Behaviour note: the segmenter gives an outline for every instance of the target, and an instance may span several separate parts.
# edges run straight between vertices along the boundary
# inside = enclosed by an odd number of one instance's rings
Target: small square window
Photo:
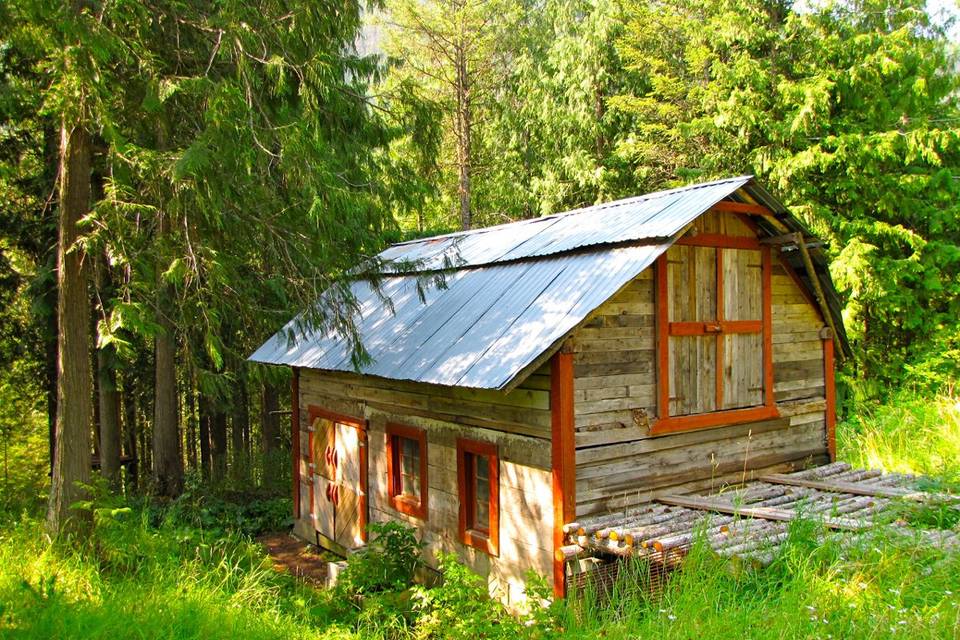
[[[426,434],[424,430],[395,424],[388,424],[386,430],[389,498],[392,506],[400,512],[425,520],[427,516],[428,495]]]

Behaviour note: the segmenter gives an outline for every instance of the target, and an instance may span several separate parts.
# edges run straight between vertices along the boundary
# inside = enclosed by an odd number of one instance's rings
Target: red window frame
[[[428,517],[428,466],[426,430],[389,422],[386,426],[386,445],[388,476],[388,491],[390,504],[396,510],[407,515],[426,521]],[[398,441],[402,438],[417,442],[419,449],[419,467],[418,471],[419,489],[419,497],[404,494],[402,489],[403,485],[401,474],[402,468],[400,461],[402,450]]]
[[[733,249],[755,249],[761,252],[762,319],[759,323],[755,321],[724,321],[720,315],[714,322],[669,322],[668,295],[667,257],[665,252],[658,258],[656,264],[656,291],[658,374],[658,419],[650,428],[652,436],[697,429],[725,426],[773,418],[779,415],[775,401],[773,388],[772,337],[772,294],[771,285],[772,261],[770,246],[761,245],[756,237],[742,237],[711,234],[681,237],[676,244]],[[758,329],[762,336],[764,403],[759,406],[680,416],[669,416],[670,380],[669,339],[671,335],[721,335],[729,333],[757,333]],[[717,383],[716,390],[718,398],[722,398],[722,381],[723,361],[719,339],[716,366]],[[718,253],[717,305],[723,309],[722,254]],[[756,226],[747,219],[747,223],[752,229]]]
[[[458,520],[460,539],[464,544],[476,548],[493,556],[498,556],[499,550],[499,465],[498,448],[494,444],[466,439],[458,438],[456,442],[457,450],[458,489],[459,499],[459,516]],[[487,456],[489,491],[489,530],[475,527],[473,509],[476,497],[473,479],[475,475],[473,466],[476,462],[477,456]]]

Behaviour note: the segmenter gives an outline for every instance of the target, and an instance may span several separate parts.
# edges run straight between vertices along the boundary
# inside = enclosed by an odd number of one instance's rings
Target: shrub
[[[486,581],[459,562],[455,555],[441,555],[440,564],[442,584],[431,589],[416,587],[414,595],[416,602],[417,620],[415,636],[421,639],[443,638],[453,640],[471,640],[477,638],[519,638],[523,636],[524,626],[507,612],[500,603],[489,596]]]
[[[359,596],[392,591],[401,591],[412,585],[415,574],[422,563],[420,556],[422,544],[417,539],[413,528],[393,522],[371,524],[368,528],[371,534],[371,539],[366,548],[350,556],[347,560],[347,567],[338,580],[337,589],[340,595],[353,602],[357,602]]]

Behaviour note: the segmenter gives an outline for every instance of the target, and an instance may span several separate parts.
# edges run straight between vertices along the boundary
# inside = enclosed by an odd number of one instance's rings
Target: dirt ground
[[[267,551],[273,563],[274,568],[279,571],[285,571],[313,585],[321,587],[326,586],[327,570],[327,560],[316,547],[296,538],[285,531],[262,535],[258,540]]]

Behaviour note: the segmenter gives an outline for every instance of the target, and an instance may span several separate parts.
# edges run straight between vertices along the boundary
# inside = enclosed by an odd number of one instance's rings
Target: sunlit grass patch
[[[839,457],[856,466],[882,469],[886,471],[927,475],[936,481],[952,485],[960,484],[960,397],[953,395],[942,395],[932,398],[918,396],[904,390],[886,404],[861,403],[848,419],[838,425]],[[935,484],[925,488],[936,489]]]

